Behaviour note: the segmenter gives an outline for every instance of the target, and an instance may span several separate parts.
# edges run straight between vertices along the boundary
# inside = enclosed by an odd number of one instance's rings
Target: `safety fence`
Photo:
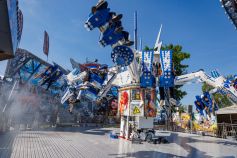
[[[217,137],[223,138],[226,139],[228,138],[229,139],[237,140],[237,124],[222,123],[218,123],[217,126],[217,134],[216,132]]]
[[[158,130],[167,130],[177,132],[191,133],[195,134],[215,137],[232,140],[237,141],[237,124],[223,123],[219,123],[217,124],[217,128],[215,128],[215,130],[211,131],[213,130],[196,130],[191,128],[193,127],[187,126],[187,128],[183,128],[183,127],[178,125],[173,122],[169,122],[168,124],[166,123],[162,125],[155,125],[155,129]]]

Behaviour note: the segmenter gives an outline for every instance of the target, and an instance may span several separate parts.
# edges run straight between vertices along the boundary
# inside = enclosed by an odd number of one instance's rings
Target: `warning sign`
[[[139,114],[141,113],[139,108],[136,106],[135,106],[133,110],[133,114],[136,114],[134,115]]]

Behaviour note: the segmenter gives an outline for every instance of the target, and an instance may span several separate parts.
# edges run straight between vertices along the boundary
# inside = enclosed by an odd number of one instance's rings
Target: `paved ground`
[[[109,129],[76,129],[62,128],[54,131],[50,130],[46,131],[33,131],[15,132],[4,134],[0,134],[0,158],[52,158],[50,157],[58,158],[93,158],[122,157],[156,158],[181,157],[199,158],[212,157],[219,157],[232,158],[237,157],[237,142],[233,142],[209,137],[205,137],[180,133],[172,133],[170,137],[168,138],[171,143],[167,144],[156,144],[158,145],[144,143],[142,144],[133,144],[129,141],[118,139],[110,139],[108,135]]]

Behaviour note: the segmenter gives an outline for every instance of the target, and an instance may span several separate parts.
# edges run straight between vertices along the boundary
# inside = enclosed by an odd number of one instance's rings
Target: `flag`
[[[146,72],[152,72],[152,64],[154,55],[154,51],[143,51],[142,54],[142,64],[143,70],[141,71]]]
[[[172,51],[170,50],[164,50],[160,51],[160,56],[162,72],[162,76],[160,78],[159,83],[160,81],[160,86],[163,87],[173,87],[174,85],[174,76],[172,71],[173,71],[172,55]]]
[[[43,51],[46,56],[48,56],[49,52],[49,37],[47,32],[45,30],[44,33],[44,38]]]
[[[153,67],[152,62],[153,64],[154,51],[143,51],[142,54],[142,75],[140,79],[140,86],[143,87],[152,87],[154,83],[154,77],[152,73],[152,69]]]

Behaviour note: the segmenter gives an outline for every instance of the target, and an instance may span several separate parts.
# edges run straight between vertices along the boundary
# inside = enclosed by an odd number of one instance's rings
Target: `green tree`
[[[169,45],[164,46],[160,49],[165,50],[172,50],[173,52],[173,62],[177,77],[184,74],[188,72],[187,71],[188,65],[182,63],[183,61],[190,58],[190,53],[189,53],[182,51],[182,46],[178,45],[169,44]],[[187,92],[181,90],[182,85],[178,85],[180,86],[175,86],[175,91],[176,99],[181,100],[186,94],[187,96]]]
[[[218,104],[219,108],[227,107],[232,105],[232,104],[229,100],[226,95],[223,95],[219,93],[214,93],[216,94],[213,94],[214,99],[217,104]],[[209,92],[211,90],[215,88],[205,83],[203,83],[202,87],[202,91],[205,92]]]
[[[154,50],[154,48],[150,48],[147,46],[145,46],[144,50],[146,51],[150,50]]]

